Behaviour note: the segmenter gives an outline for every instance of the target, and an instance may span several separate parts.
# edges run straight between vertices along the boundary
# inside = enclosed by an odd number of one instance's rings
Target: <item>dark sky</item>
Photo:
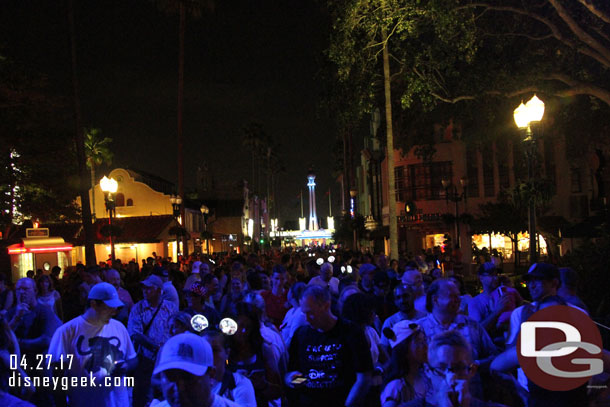
[[[282,145],[280,152],[288,171],[282,176],[278,199],[282,207],[282,220],[298,217],[297,196],[300,189],[306,190],[306,171],[311,163],[318,174],[318,204],[320,218],[327,215],[328,201],[323,194],[332,186],[335,203],[339,197],[338,188],[331,176],[334,133],[331,122],[319,114],[318,106],[321,87],[317,74],[328,39],[328,22],[316,0],[217,0],[214,13],[187,23],[185,59],[185,101],[184,122],[186,187],[194,187],[196,167],[206,160],[218,181],[228,182],[250,177],[250,156],[241,147],[241,127],[256,120]],[[159,175],[173,182],[177,182],[176,123],[178,31],[178,17],[159,12],[151,0],[75,0],[83,125],[101,128],[104,135],[113,138],[114,166],[131,166]],[[70,59],[65,1],[33,0],[3,0],[0,6],[0,53],[24,65],[27,69],[48,76],[50,90],[59,94],[70,95]]]

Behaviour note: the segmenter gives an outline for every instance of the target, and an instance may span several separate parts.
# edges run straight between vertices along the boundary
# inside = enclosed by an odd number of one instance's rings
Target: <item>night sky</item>
[[[325,217],[328,211],[328,198],[323,194],[332,186],[335,203],[339,197],[338,185],[331,178],[332,160],[331,148],[335,137],[332,122],[319,113],[318,105],[321,89],[318,74],[328,40],[328,22],[318,1],[254,0],[217,0],[215,12],[196,20],[187,20],[185,55],[185,89],[184,122],[185,154],[185,185],[194,189],[196,168],[205,160],[218,182],[233,182],[251,175],[251,158],[241,147],[241,127],[256,120],[282,145],[280,153],[287,167],[278,192],[278,201],[282,208],[280,221],[298,217],[297,195],[300,189],[306,190],[306,173],[311,163],[318,174],[318,216]],[[104,136],[113,138],[114,166],[139,168],[177,183],[176,119],[178,34],[178,17],[158,11],[154,3],[148,0],[75,0],[80,90],[83,126],[101,127]],[[65,1],[33,0],[2,0],[0,16],[0,54],[21,64],[30,70],[48,77],[49,92],[69,96],[71,91],[69,41]],[[340,208],[333,206],[336,215]]]

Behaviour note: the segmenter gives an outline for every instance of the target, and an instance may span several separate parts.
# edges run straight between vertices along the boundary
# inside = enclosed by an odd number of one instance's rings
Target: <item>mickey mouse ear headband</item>
[[[230,318],[224,318],[219,323],[218,327],[222,333],[229,336],[233,335],[237,332],[238,326],[234,320]],[[196,314],[191,318],[190,322],[193,329],[198,333],[203,331],[209,327],[209,323],[207,318],[201,314]]]
[[[403,320],[394,325],[392,328],[387,327],[383,330],[383,334],[387,337],[390,343],[391,348],[395,348],[394,347],[408,338],[421,329],[418,324],[412,321],[407,320]]]

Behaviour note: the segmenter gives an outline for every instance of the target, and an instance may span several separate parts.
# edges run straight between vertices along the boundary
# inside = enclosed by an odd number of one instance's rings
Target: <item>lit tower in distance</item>
[[[314,231],[319,230],[318,223],[316,213],[315,186],[316,186],[315,181],[316,176],[311,167],[307,176],[308,180],[308,184],[307,185],[309,189],[309,230]]]

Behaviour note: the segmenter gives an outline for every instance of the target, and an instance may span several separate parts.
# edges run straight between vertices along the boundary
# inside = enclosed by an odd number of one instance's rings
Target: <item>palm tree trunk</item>
[[[94,243],[94,232],[93,228],[88,187],[88,176],[86,166],[86,160],[83,130],[81,126],[81,116],[79,94],[79,86],[77,72],[77,61],[74,16],[74,7],[73,0],[69,0],[68,5],[68,15],[71,45],[71,55],[72,75],[75,129],[75,139],[79,176],[79,191],[81,199],[81,210],[82,222],[85,234],[85,256],[87,265],[96,265],[96,257]]]
[[[384,41],[383,54],[384,85],[385,95],[387,150],[388,184],[389,225],[390,239],[390,250],[389,257],[398,259],[399,255],[398,251],[397,218],[395,188],[394,159],[393,134],[392,117],[391,92],[391,83],[388,45],[389,39],[387,35],[386,30],[382,27],[382,36]]]
[[[94,165],[91,161],[91,168],[90,172],[91,176],[91,192],[92,190],[91,196],[92,220],[95,221],[96,217],[95,196],[95,187],[96,183],[95,182],[95,170]]]
[[[183,151],[183,104],[184,82],[184,46],[185,26],[186,22],[184,1],[180,1],[179,6],[179,50],[178,73],[178,95],[177,118],[177,137],[178,159],[178,194],[183,200],[180,211],[182,222],[182,226],[185,227],[184,192],[184,174]],[[182,236],[183,249],[182,251],[184,257],[188,254],[188,249],[186,237]]]

